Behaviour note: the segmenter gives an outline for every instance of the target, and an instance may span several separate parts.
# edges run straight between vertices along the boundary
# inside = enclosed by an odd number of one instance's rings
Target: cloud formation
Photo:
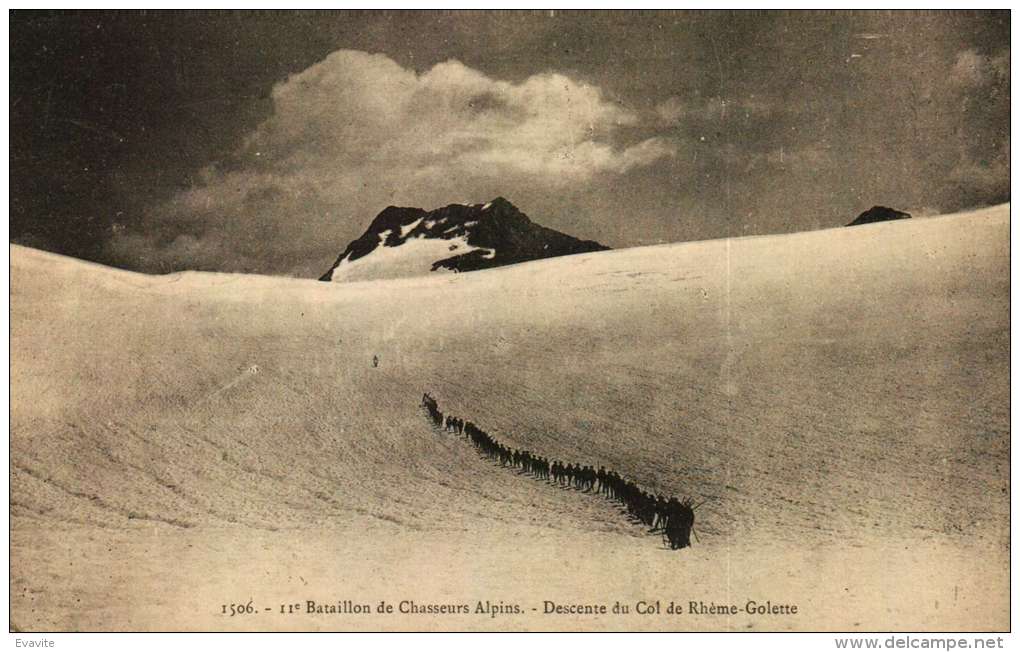
[[[956,86],[975,88],[991,84],[1001,85],[1008,82],[1009,74],[1009,52],[1000,52],[993,56],[983,55],[974,49],[968,49],[958,53],[953,67],[949,76],[949,81]]]
[[[623,139],[641,122],[638,115],[607,100],[599,88],[557,73],[536,74],[518,83],[493,79],[453,59],[421,73],[406,69],[386,56],[343,49],[278,85],[272,91],[273,112],[229,158],[202,170],[199,183],[152,212],[143,231],[116,236],[110,245],[121,257],[133,257],[151,270],[187,268],[313,274],[387,204],[408,204],[427,208],[458,201],[484,201],[500,193],[516,199],[533,191],[550,192],[645,167],[674,154],[672,142],[655,137],[629,142]]]
[[[660,121],[665,124],[670,124],[689,121],[722,122],[729,120],[756,120],[769,119],[777,112],[775,107],[762,99],[753,97],[731,98],[715,97],[688,99],[671,96],[656,105],[655,111]]]
[[[951,163],[939,199],[940,207],[945,211],[958,210],[978,205],[1008,201],[1010,193],[1010,138],[1008,129],[1010,110],[1010,63],[1008,50],[983,55],[973,48],[958,52],[948,78],[949,84],[947,104],[954,112],[950,123],[957,138],[957,148],[945,159]],[[1001,129],[990,129],[990,125],[1001,125]]]

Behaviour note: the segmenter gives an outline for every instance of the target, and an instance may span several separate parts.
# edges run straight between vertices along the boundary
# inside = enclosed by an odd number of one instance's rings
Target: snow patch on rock
[[[409,239],[401,245],[392,247],[380,246],[369,255],[352,261],[344,260],[333,270],[331,281],[336,282],[401,278],[429,274],[432,270],[432,266],[436,261],[455,255],[465,254],[480,249],[488,253],[482,255],[488,258],[495,255],[495,251],[469,245],[465,236],[455,238],[443,239],[418,237]],[[381,242],[385,242],[385,234],[380,234]],[[440,268],[435,271],[447,271]]]

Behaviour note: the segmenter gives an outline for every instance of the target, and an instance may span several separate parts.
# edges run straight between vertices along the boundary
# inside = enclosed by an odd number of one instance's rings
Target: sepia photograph
[[[568,632],[861,633],[876,647],[917,647],[898,633],[954,633],[971,647],[997,647],[1010,621],[1010,10],[46,10],[10,9],[9,22],[9,630],[20,648],[68,632]]]

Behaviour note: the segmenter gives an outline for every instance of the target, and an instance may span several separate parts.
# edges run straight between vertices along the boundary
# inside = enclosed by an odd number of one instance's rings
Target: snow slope
[[[1008,626],[1009,407],[1009,205],[964,214],[798,234],[646,247],[557,258],[465,274],[334,284],[241,275],[194,273],[155,277],[114,270],[15,246],[11,253],[11,620],[21,629],[941,629],[1000,629]],[[483,462],[465,443],[431,431],[416,404],[427,388],[453,413],[472,419],[505,441],[563,459],[609,466],[655,490],[709,501],[698,511],[698,546],[672,554],[607,503],[517,476]],[[266,615],[247,620],[222,616],[219,606],[240,596],[272,604],[308,600],[516,601],[541,611],[543,600],[783,601],[800,604],[800,616],[699,617],[474,616],[381,618]]]

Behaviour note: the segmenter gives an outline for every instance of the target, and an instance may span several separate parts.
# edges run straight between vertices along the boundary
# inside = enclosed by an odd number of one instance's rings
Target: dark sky
[[[362,12],[294,13],[11,12],[11,241],[149,273],[196,269],[318,276],[386,204],[436,206],[506,196],[539,223],[615,247],[821,228],[843,224],[876,203],[927,215],[1009,200],[1009,12],[683,12]]]

